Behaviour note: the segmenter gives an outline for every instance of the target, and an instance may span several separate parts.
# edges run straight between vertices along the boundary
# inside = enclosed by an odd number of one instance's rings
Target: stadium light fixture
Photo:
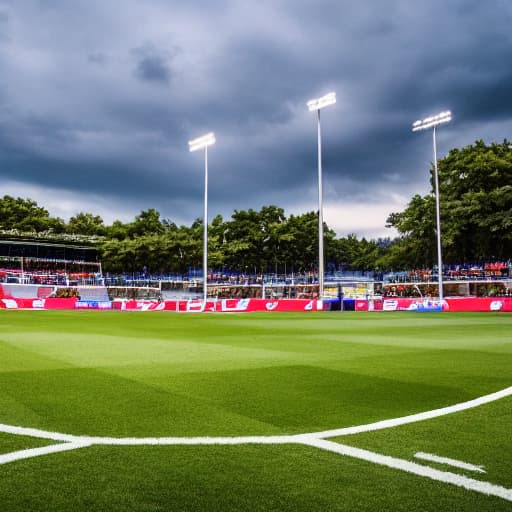
[[[203,293],[204,307],[206,307],[207,296],[208,266],[208,147],[216,143],[214,132],[209,133],[188,142],[189,146],[189,151],[193,152],[204,148],[204,160],[205,164],[204,183],[204,205],[203,228]]]
[[[310,111],[316,111],[318,110],[336,103],[336,95],[333,91],[319,98],[308,101],[307,105]]]
[[[412,126],[412,131],[414,132],[432,128],[433,130],[434,173],[435,193],[436,215],[437,246],[438,266],[438,277],[439,301],[442,308],[443,294],[442,261],[441,234],[440,211],[440,201],[439,186],[436,137],[436,127],[452,120],[452,115],[450,111],[445,111],[435,115],[431,116],[424,119],[415,121]]]
[[[414,121],[412,130],[413,132],[428,129],[432,127],[435,127],[441,124],[451,121],[452,117],[450,111],[444,111],[439,114],[425,118],[426,119]]]
[[[216,141],[214,133],[211,132],[207,134],[192,140],[188,142],[189,146],[189,152],[193,152],[197,150],[202,149],[214,144]]]
[[[336,96],[335,92],[331,92],[321,97],[308,101],[307,104],[309,111],[317,111],[317,135],[318,157],[318,238],[318,261],[319,299],[322,300],[324,293],[324,255],[323,212],[323,194],[322,171],[321,131],[320,114],[321,109],[336,103]]]

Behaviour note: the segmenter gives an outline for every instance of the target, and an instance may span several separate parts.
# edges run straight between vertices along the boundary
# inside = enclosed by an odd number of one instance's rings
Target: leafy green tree
[[[121,240],[114,238],[103,241],[99,246],[100,258],[103,263],[103,271],[111,273],[120,273],[130,270],[126,265],[131,265],[131,262],[125,258],[125,248],[129,242],[129,239]]]
[[[103,235],[107,232],[103,220],[100,215],[95,215],[88,213],[81,212],[70,218],[66,229],[68,233],[87,235]]]
[[[431,266],[436,259],[435,200],[433,195],[422,197],[415,194],[405,210],[399,213],[392,213],[387,220],[387,226],[396,228],[401,236],[399,242],[393,248],[387,260],[388,267],[397,270],[410,268]]]
[[[225,238],[226,226],[221,215],[217,215],[212,221],[212,222],[208,229],[208,260],[210,268],[221,269],[225,266],[225,253],[224,251],[226,242]]]
[[[494,258],[503,259],[509,258],[512,252],[512,145],[506,140],[501,144],[486,145],[482,140],[462,149],[452,149],[447,156],[439,162],[440,194],[443,207],[442,232],[445,243],[447,260],[477,260]]]
[[[378,268],[378,261],[384,251],[382,247],[377,242],[373,240],[368,241],[363,237],[360,241],[355,234],[349,234],[347,237],[333,240],[337,251],[336,260],[337,266],[342,266],[342,268],[353,270],[374,270]]]
[[[135,217],[134,222],[130,226],[128,230],[130,236],[133,237],[157,233],[161,233],[166,229],[160,218],[160,213],[151,207],[150,209],[141,211],[141,213]]]
[[[290,262],[291,269],[296,272],[310,271],[318,267],[318,216],[316,212],[309,212],[299,215],[290,215],[287,224],[287,239],[284,245],[285,253],[285,259]]]
[[[231,269],[243,272],[249,270],[252,272],[255,269],[261,271],[261,260],[264,235],[261,229],[259,215],[256,211],[250,209],[248,210],[237,210],[232,214],[231,221],[227,222],[225,234],[226,244],[226,265]]]
[[[129,231],[130,229],[130,225],[124,223],[119,220],[115,220],[111,226],[106,226],[106,237],[110,239],[121,240],[128,238]]]
[[[286,256],[283,243],[289,241],[290,237],[287,231],[286,217],[283,209],[272,205],[272,206],[263,206],[259,213],[259,224],[262,235],[261,246],[261,254],[260,267],[268,271],[271,269],[275,272],[278,272],[278,267],[286,263]]]
[[[40,232],[48,230],[51,227],[58,227],[58,222],[52,221],[47,210],[39,205],[34,201],[30,199],[16,198],[6,195],[0,201],[0,228],[5,230],[16,229],[22,232]]]
[[[440,193],[441,227],[443,257],[444,263],[454,263],[493,259],[508,259],[512,253],[512,145],[506,140],[501,144],[486,145],[482,140],[461,149],[452,149],[447,156],[438,162]],[[387,224],[397,229],[400,235],[399,241],[392,245],[383,261],[396,268],[408,268],[434,265],[436,260],[435,201],[432,181],[432,192],[427,197],[414,196],[403,212],[393,213],[387,218]]]

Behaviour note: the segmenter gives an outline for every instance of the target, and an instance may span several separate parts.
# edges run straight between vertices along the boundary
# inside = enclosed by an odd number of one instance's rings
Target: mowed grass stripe
[[[0,349],[9,353],[9,362],[0,367],[0,386],[6,399],[0,398],[0,421],[76,434],[127,436],[247,435],[307,432],[363,423],[414,413],[460,402],[511,385],[510,315],[456,315],[331,313],[319,314],[185,315],[159,313],[81,312],[18,312],[0,311],[0,321],[8,327],[2,331]],[[463,334],[457,338],[456,331],[464,325]]]
[[[344,436],[332,439],[341,443],[413,461],[415,452],[426,452],[467,462],[478,466],[483,465],[486,472],[481,474],[448,467],[440,464],[416,461],[446,471],[454,471],[478,479],[491,482],[512,489],[512,443],[510,433],[510,425],[512,425],[512,396],[472,409],[422,422],[414,423],[380,431]]]
[[[70,434],[124,437],[131,436],[203,435],[207,432],[240,435],[248,431],[279,433],[278,429],[269,424],[228,411],[206,400],[159,387],[112,375],[100,370],[75,368],[64,370],[38,371],[31,374],[24,372],[17,374],[9,373],[6,380],[0,374],[0,387],[3,391],[4,399],[0,398],[2,414],[2,423],[38,428]]]
[[[383,510],[402,512],[425,512],[456,511],[502,512],[510,510],[509,502],[394,470],[309,447],[288,445],[276,446],[252,446],[154,447],[92,447],[18,462],[1,467],[0,500],[4,509],[13,512],[32,510],[49,510],[53,511],[88,510],[151,511],[155,510],[226,511],[350,511],[373,512]]]
[[[80,367],[143,365],[169,365],[177,371],[194,371],[205,368],[210,362],[210,370],[227,365],[236,367],[275,364],[289,364],[290,352],[266,347],[239,346],[233,351],[233,346],[215,342],[209,337],[208,342],[192,339],[188,340],[176,338],[171,331],[165,339],[145,337],[143,333],[136,337],[130,337],[78,332],[58,333],[46,331],[34,333],[13,333],[8,336],[9,342],[3,343],[24,351],[20,356],[25,367],[30,367],[23,361],[30,353],[32,359],[39,358],[43,361],[55,361],[54,367],[65,367],[71,366]],[[14,353],[10,361],[0,363],[0,369],[11,370],[15,359]]]

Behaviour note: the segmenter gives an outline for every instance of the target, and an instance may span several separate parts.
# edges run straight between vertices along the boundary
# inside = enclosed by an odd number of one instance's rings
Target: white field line
[[[508,489],[497,485],[448,472],[442,471],[412,462],[341,444],[322,439],[310,439],[307,443],[308,445],[358,459],[400,470],[420,476],[450,484],[487,495],[495,496],[512,502],[512,489]]]
[[[0,432],[17,435],[22,435],[64,442],[85,442],[91,444],[116,445],[157,445],[162,444],[169,445],[218,444],[245,444],[249,443],[272,444],[297,443],[302,437],[317,439],[368,432],[412,423],[430,419],[477,407],[512,395],[512,386],[502,390],[465,402],[442,408],[403,417],[385,420],[363,425],[295,435],[216,437],[139,437],[135,438],[127,437],[123,438],[80,436],[4,424],[0,424]]]
[[[144,445],[231,445],[254,444],[291,444],[302,443],[303,434],[297,435],[256,436],[228,437],[164,437],[142,438],[121,438],[81,436],[76,438],[85,443],[97,445],[137,446]]]
[[[79,439],[79,436],[64,434],[32,428],[22,427],[10,425],[0,424],[0,432],[16,435],[26,436],[51,440],[65,442],[73,442]]]
[[[416,458],[429,461],[434,462],[441,464],[450,465],[458,468],[481,473],[486,473],[482,466],[475,465],[458,460],[445,457],[441,457],[436,455],[422,452],[418,452],[413,456]]]
[[[512,395],[512,386],[500,391],[465,402],[443,408],[398,418],[381,421],[369,424],[311,433],[292,435],[221,437],[169,437],[123,438],[79,436],[60,433],[31,428],[0,424],[0,432],[65,442],[61,444],[6,454],[2,456],[3,463],[60,451],[77,449],[93,445],[120,445],[125,446],[148,445],[230,445],[253,444],[300,444],[322,449],[400,470],[486,494],[512,501],[512,489],[507,489],[490,483],[472,479],[452,473],[441,471],[415,463],[340,444],[326,440],[327,437],[341,436],[389,428],[442,416],[476,407]]]
[[[316,432],[311,435],[317,438],[324,438],[342,436],[384,429],[417,422],[439,417],[469,409],[495,401],[512,395],[512,386],[502,390],[471,400],[450,406],[407,416],[375,422],[370,424],[363,425]]]
[[[80,448],[90,446],[90,444],[77,442],[71,443],[64,443],[35,448],[22,450],[0,455],[0,465],[19,460],[26,459],[48,454],[61,452]]]

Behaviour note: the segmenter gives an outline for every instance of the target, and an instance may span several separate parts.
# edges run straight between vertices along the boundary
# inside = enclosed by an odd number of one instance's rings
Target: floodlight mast
[[[213,132],[211,132],[205,135],[189,141],[189,151],[193,152],[204,148],[204,160],[205,164],[204,181],[204,205],[203,228],[203,302],[204,300],[203,308],[206,308],[208,285],[208,152],[207,148],[216,142],[215,136]]]
[[[331,92],[321,97],[308,101],[307,104],[309,111],[317,111],[317,136],[318,158],[318,246],[318,273],[319,291],[318,298],[322,301],[324,293],[324,255],[323,212],[323,193],[322,170],[322,153],[321,134],[320,111],[321,109],[336,103],[336,96],[335,92]]]
[[[434,175],[435,193],[436,215],[437,252],[438,260],[438,286],[439,291],[438,295],[440,304],[442,308],[443,296],[442,259],[441,236],[440,209],[440,199],[439,188],[438,167],[437,154],[436,131],[437,126],[452,121],[452,116],[450,111],[445,111],[436,115],[428,117],[422,120],[419,120],[413,123],[412,128],[413,132],[424,130],[431,128],[433,129],[433,142],[434,164]]]

